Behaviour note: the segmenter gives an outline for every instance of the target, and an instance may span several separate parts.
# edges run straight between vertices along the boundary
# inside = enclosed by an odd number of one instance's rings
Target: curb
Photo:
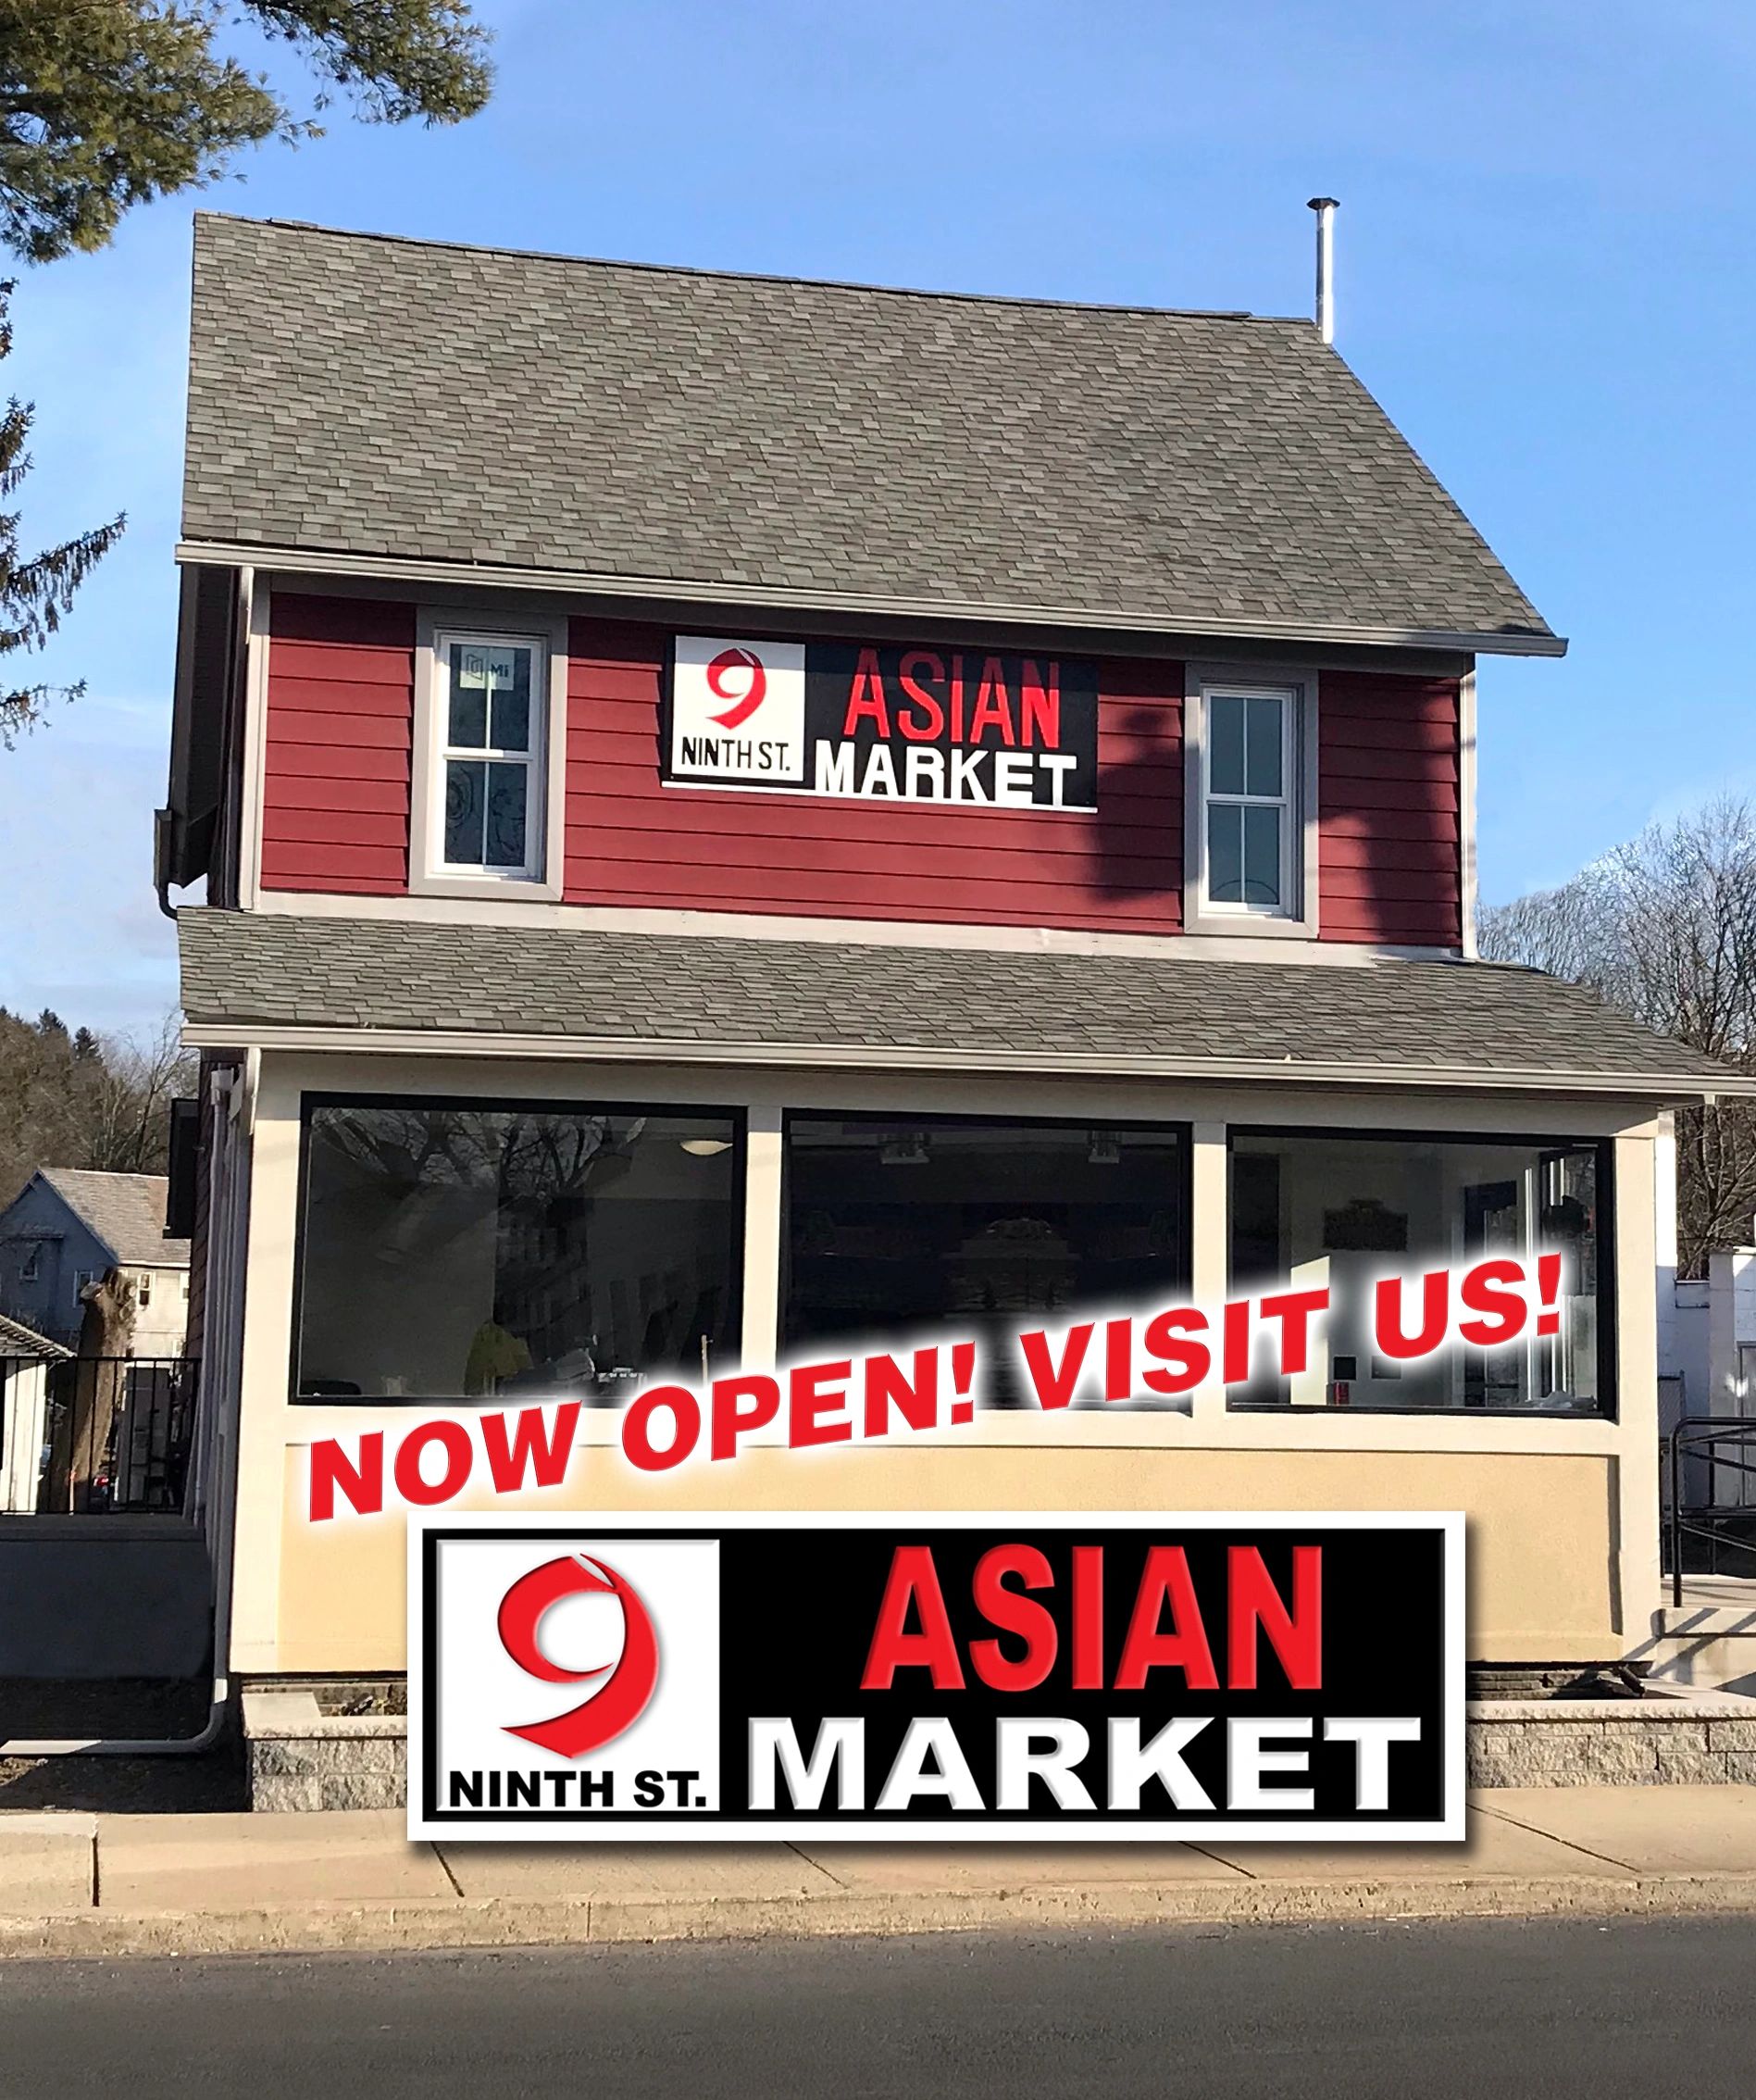
[[[404,1951],[915,1934],[969,1931],[1189,1924],[1325,1923],[1504,1917],[1599,1917],[1756,1913],[1756,1873],[1695,1876],[1581,1876],[1448,1881],[1193,1882],[996,1892],[712,1899],[468,1899],[310,1903],[269,1909],[199,1912],[86,1910],[0,1919],[0,1959]]]

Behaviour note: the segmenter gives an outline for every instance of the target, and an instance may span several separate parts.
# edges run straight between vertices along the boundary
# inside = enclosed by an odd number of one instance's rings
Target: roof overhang
[[[1196,617],[1173,622],[1124,609],[912,599],[848,592],[816,592],[791,587],[458,562],[420,557],[193,539],[177,544],[179,563],[247,568],[318,577],[547,593],[611,599],[647,599],[752,611],[862,614],[927,622],[938,620],[1267,643],[1408,649],[1457,654],[1561,657],[1569,646],[1564,637],[1526,630],[1480,631],[1383,628],[1307,622],[1289,623],[1229,614],[1223,622]]]
[[[1525,1068],[1145,1056],[1055,1050],[1036,1052],[972,1045],[956,1050],[958,1072],[1028,1078],[1086,1078],[1449,1093],[1611,1096],[1659,1105],[1711,1101],[1722,1095],[1756,1097],[1756,1074],[1709,1083],[1695,1076]],[[802,1070],[944,1073],[948,1055],[943,1045],[782,1044],[670,1038],[284,1025],[231,1020],[187,1023],[182,1039],[191,1049],[253,1049],[291,1054],[380,1055]]]

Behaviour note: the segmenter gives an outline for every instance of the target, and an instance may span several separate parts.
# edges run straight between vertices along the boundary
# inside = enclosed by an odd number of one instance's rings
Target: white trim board
[[[254,907],[265,915],[686,937],[702,936],[1012,954],[1031,953],[1195,961],[1237,960],[1355,968],[1386,961],[1462,962],[1458,948],[1368,944],[1312,939],[1286,942],[1269,956],[1254,935],[1199,933],[1152,935],[1069,929],[778,915],[679,908],[555,904],[523,894],[438,899],[432,896],[265,890]]]

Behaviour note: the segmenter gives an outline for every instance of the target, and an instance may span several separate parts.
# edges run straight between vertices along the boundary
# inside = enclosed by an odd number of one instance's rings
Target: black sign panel
[[[1277,1839],[1448,1839],[1463,1834],[1462,1518],[1431,1514],[1263,1518],[991,1515],[913,1519],[819,1514],[537,1525],[503,1519],[434,1520],[413,1540],[411,1561],[410,1835],[571,1838],[821,1836],[1162,1839],[1204,1831]]]
[[[960,809],[1004,807],[1090,811],[1096,806],[1098,725],[1096,673],[1093,664],[1057,657],[916,644],[880,647],[679,636],[674,643],[667,686],[663,778],[670,784],[754,787],[831,797],[925,802]]]

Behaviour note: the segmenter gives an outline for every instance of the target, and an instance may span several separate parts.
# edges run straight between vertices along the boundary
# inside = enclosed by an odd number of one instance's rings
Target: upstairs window
[[[411,889],[442,894],[481,894],[510,885],[554,899],[560,895],[559,805],[566,751],[558,745],[566,711],[554,696],[565,692],[560,636],[539,631],[513,632],[440,620],[425,626],[417,734],[417,819],[411,863]]]
[[[1315,931],[1314,682],[1261,682],[1215,677],[1198,681],[1188,694],[1187,830],[1189,869],[1188,930],[1203,932],[1309,934]]]
[[[530,879],[539,869],[539,735],[543,697],[540,653],[535,643],[506,638],[445,634],[436,653],[443,711],[442,870]]]
[[[1291,773],[1289,741],[1294,706],[1291,694],[1214,691],[1207,698],[1207,785],[1206,806],[1207,902],[1212,908],[1285,913],[1290,894]]]

